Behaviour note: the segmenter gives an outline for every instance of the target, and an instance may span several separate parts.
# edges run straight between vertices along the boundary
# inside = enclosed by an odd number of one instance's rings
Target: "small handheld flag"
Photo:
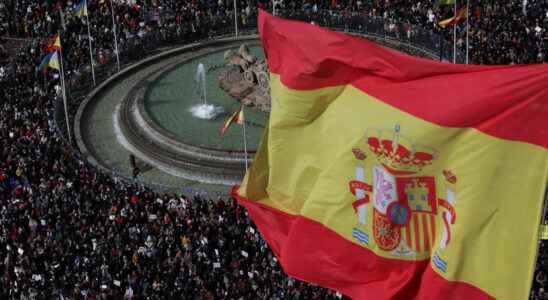
[[[87,5],[87,1],[85,0],[81,0],[74,8],[74,12],[76,16],[81,17],[88,16]]]
[[[57,51],[61,49],[61,44],[60,37],[57,33],[55,36],[51,37],[48,41],[47,52],[52,52]]]
[[[43,71],[41,70],[46,70],[48,67],[53,69],[60,70],[60,67],[58,53],[57,51],[49,53],[46,57],[45,56],[38,68],[38,70]]]
[[[455,16],[452,17],[441,21],[438,24],[440,27],[445,28],[450,25],[457,24],[458,24],[463,21],[468,17],[468,8],[469,7],[465,6],[458,11]]]
[[[244,119],[243,110],[241,106],[239,109],[235,111],[225,123],[220,132],[221,137],[224,136],[225,133],[231,125],[232,123],[236,123],[242,125],[244,121]]]
[[[94,66],[93,51],[91,39],[90,24],[88,16],[87,5],[87,0],[81,0],[74,8],[74,12],[76,16],[82,18],[82,17],[86,17],[86,21],[87,25],[89,49],[90,59],[90,63],[92,74],[93,85],[96,85]]]

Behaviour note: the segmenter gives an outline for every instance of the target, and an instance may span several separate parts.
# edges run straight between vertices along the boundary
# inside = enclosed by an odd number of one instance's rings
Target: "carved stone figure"
[[[270,99],[270,88],[269,73],[267,65],[264,60],[258,60],[255,56],[251,54],[247,45],[242,44],[237,52],[230,50],[225,51],[224,55],[225,63],[225,68],[221,73],[219,77],[219,85],[225,92],[245,105],[250,106],[254,106],[263,111],[270,111],[271,100]]]

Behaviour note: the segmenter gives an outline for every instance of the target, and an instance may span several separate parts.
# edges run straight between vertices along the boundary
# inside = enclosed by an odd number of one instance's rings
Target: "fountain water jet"
[[[199,96],[203,102],[192,106],[190,109],[190,111],[194,117],[202,119],[207,119],[209,120],[214,119],[220,114],[224,113],[224,109],[220,106],[216,106],[212,104],[207,104],[206,85],[205,68],[203,63],[199,63],[197,69],[195,77],[195,81],[197,86]]]

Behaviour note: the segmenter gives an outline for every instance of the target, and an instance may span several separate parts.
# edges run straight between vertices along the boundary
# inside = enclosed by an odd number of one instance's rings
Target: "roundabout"
[[[168,51],[139,63],[124,70],[94,90],[80,106],[76,117],[75,134],[78,145],[87,160],[98,168],[131,179],[132,169],[130,154],[134,155],[140,172],[136,180],[145,184],[171,191],[180,191],[182,187],[198,190],[205,190],[223,193],[231,186],[240,182],[245,172],[242,126],[234,125],[222,138],[219,133],[229,115],[241,105],[218,87],[217,79],[224,64],[223,51],[236,49],[243,43],[249,44],[251,52],[259,58],[264,57],[255,36],[236,39],[222,39],[207,43],[191,45]],[[267,123],[267,114],[255,108],[245,108],[245,118],[247,149],[247,159],[251,161],[259,142],[262,131]],[[219,110],[215,116],[200,116],[204,103]]]

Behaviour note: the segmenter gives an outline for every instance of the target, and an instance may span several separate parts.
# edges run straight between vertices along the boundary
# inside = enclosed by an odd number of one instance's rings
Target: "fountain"
[[[201,119],[205,119],[210,120],[214,119],[220,114],[224,113],[223,107],[207,103],[206,86],[205,68],[203,63],[199,63],[196,72],[195,78],[196,88],[201,99],[200,103],[193,105],[190,109],[190,111],[194,117]]]

